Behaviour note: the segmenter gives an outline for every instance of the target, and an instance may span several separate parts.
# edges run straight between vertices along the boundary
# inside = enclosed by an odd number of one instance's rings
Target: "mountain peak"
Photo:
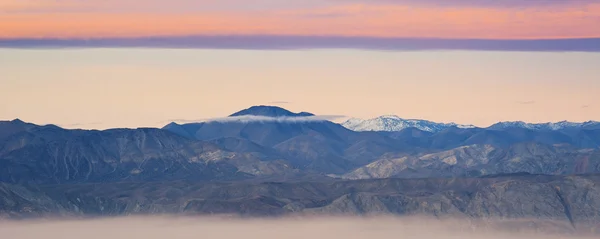
[[[276,106],[258,105],[260,106],[253,106],[230,115],[230,117],[236,116],[253,115],[257,116],[280,117],[294,117],[311,116],[315,115],[307,112],[294,113],[286,109]]]
[[[11,121],[13,123],[20,124],[24,124],[26,123],[18,118],[17,118]]]
[[[180,126],[179,124],[175,122],[172,122],[168,124],[163,127],[164,128],[176,127]]]
[[[18,126],[35,126],[34,124],[26,122],[18,118],[16,118],[16,119],[4,121],[0,121],[2,123],[11,124],[9,125]]]

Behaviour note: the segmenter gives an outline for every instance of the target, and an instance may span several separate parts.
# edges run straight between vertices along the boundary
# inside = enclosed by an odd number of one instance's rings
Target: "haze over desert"
[[[547,232],[537,232],[531,229],[519,229],[496,222],[478,222],[461,219],[443,220],[417,216],[409,217],[389,217],[385,216],[365,217],[300,217],[257,219],[248,219],[220,217],[188,217],[153,216],[149,217],[125,217],[106,219],[72,220],[45,220],[0,222],[0,231],[5,239],[77,239],[81,238],[92,239],[122,238],[169,239],[215,238],[232,239],[243,238],[278,239],[282,238],[293,239],[315,238],[334,239],[357,239],[361,238],[396,239],[501,239],[509,238],[514,239],[550,239],[575,238],[580,239],[595,238],[590,236]]]

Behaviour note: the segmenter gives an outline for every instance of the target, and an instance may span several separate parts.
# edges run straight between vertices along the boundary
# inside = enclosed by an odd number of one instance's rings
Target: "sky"
[[[0,5],[0,38],[10,39],[19,38],[76,38],[83,39],[109,37],[127,37],[207,35],[278,35],[400,37],[513,39],[564,38],[600,38],[600,0],[382,0],[169,0],[1,0]]]
[[[401,117],[486,126],[499,121],[521,120],[531,122],[600,120],[600,13],[600,0],[419,0],[244,0],[144,0],[0,0],[0,120],[20,119],[39,124],[55,124],[68,128],[160,127],[171,121],[187,122],[222,117],[253,105],[276,105],[295,111],[308,111],[316,114],[366,118],[393,114]]]
[[[7,119],[17,118],[40,124],[52,123],[67,127],[94,128],[162,126],[173,120],[193,121],[216,117],[223,117],[253,105],[277,105],[295,111],[306,111],[321,115],[341,115],[365,118],[394,114],[407,118],[416,118],[487,126],[497,121],[518,120],[537,122],[568,120],[575,121],[600,120],[600,67],[600,54],[585,52],[560,53],[556,52],[452,51],[385,51],[338,49],[296,50],[241,50],[211,49],[99,48],[95,49],[0,49],[0,69],[2,73],[0,95],[0,118]]]

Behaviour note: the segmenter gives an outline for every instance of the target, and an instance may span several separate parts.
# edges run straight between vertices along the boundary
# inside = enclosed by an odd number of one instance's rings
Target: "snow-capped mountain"
[[[555,122],[543,123],[528,123],[521,121],[514,121],[508,122],[499,122],[487,128],[490,129],[500,130],[510,128],[524,128],[534,130],[540,130],[551,131],[567,129],[571,128],[590,129],[600,129],[600,122],[594,121],[589,121],[581,123],[572,122],[566,121]]]
[[[404,129],[413,127],[428,132],[438,132],[451,127],[466,128],[476,128],[472,125],[461,125],[453,123],[438,123],[426,120],[410,119],[404,119],[394,115],[385,115],[376,118],[364,120],[356,118],[352,118],[342,123],[343,126],[354,131],[386,131],[391,132],[400,131]]]

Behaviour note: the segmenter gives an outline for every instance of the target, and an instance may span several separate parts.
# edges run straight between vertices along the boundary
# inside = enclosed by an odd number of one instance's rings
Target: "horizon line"
[[[259,50],[342,49],[354,49],[371,50],[404,51],[453,50],[484,51],[521,51],[544,52],[600,52],[600,37],[566,38],[530,38],[508,39],[468,38],[435,38],[413,37],[375,37],[353,36],[283,35],[188,35],[186,36],[170,36],[83,38],[0,38],[0,48],[15,49],[59,49],[82,48],[146,48],[169,49],[226,49]]]
[[[268,122],[284,123],[289,122],[294,123],[328,121],[342,126],[343,122],[337,123],[331,118],[337,119],[342,118],[346,118],[346,121],[352,117],[348,116],[340,117],[341,116],[324,115],[322,116],[316,115],[307,120],[301,119],[297,121],[293,120],[289,121],[284,119],[277,119],[282,117],[278,117],[254,115],[246,115],[241,117],[237,116],[232,116],[209,118],[197,121],[176,119],[159,121],[167,124],[160,126],[121,127],[116,127],[100,129],[101,128],[77,128],[77,126],[92,125],[98,124],[98,122],[90,123],[65,124],[47,123],[35,123],[31,121],[27,121],[20,118],[8,119],[4,120],[0,119],[0,122],[21,122],[27,124],[32,124],[36,126],[53,126],[69,130],[92,130],[101,131],[121,129],[161,129],[173,123],[180,125],[199,123],[222,122],[238,122],[247,123],[254,122],[253,120],[244,121],[243,117],[252,117],[257,116],[262,118],[255,122]],[[530,122],[519,120],[507,121],[497,121],[487,126],[479,126],[472,124],[465,124],[474,128],[483,129],[487,129],[499,123],[521,123],[537,125],[543,124],[570,123],[578,124],[593,123],[600,123],[600,121],[594,120],[588,120],[579,122],[564,120],[560,121]],[[441,122],[422,119],[404,119],[407,120],[423,120],[435,123],[442,123],[447,124],[456,122]],[[366,119],[356,118],[354,119],[367,120],[377,119],[378,117]],[[295,117],[283,117],[289,119]],[[457,124],[460,125],[466,125],[464,124]],[[301,116],[296,116],[301,118]]]

